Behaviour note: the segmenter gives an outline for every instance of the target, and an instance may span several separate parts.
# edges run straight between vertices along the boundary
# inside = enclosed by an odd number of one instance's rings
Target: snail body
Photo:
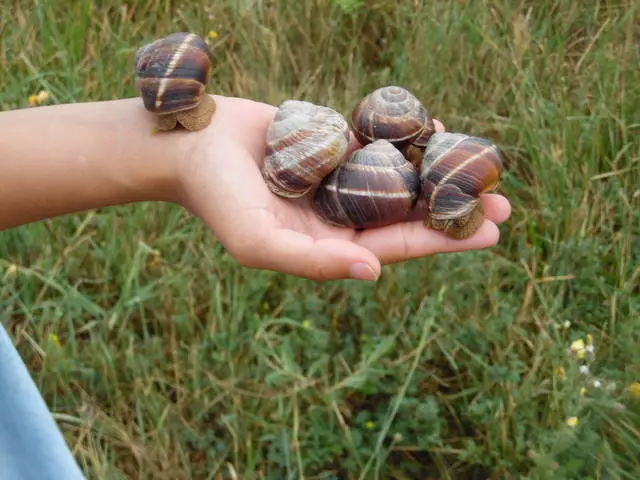
[[[414,165],[417,169],[421,169],[422,162],[428,141],[435,132],[435,125],[432,119],[429,117],[425,123],[425,126],[421,134],[411,143],[405,145],[400,148],[401,151],[407,160]]]
[[[411,143],[421,135],[427,123],[431,121],[429,114],[420,101],[410,92],[406,89],[398,86],[386,86],[375,90],[363,98],[357,103],[352,112],[352,124],[354,134],[361,144],[365,145],[379,139],[383,139],[388,141],[398,148]]]
[[[196,34],[185,32],[177,32],[145,45],[137,50],[135,58],[136,86],[142,98],[144,107],[157,117],[157,129],[164,131],[174,129],[178,123],[188,130],[194,131],[203,129],[209,124],[216,109],[216,104],[212,97],[206,93],[206,88],[213,63],[213,55],[202,38]]]
[[[460,133],[439,132],[432,135],[426,146],[420,175],[422,192],[425,203],[424,223],[426,227],[441,231],[455,239],[469,238],[482,224],[484,216],[480,194],[492,190],[498,186],[505,156],[496,145],[486,139]]]
[[[352,153],[349,158],[324,179],[316,191],[313,206],[317,215],[328,224],[333,226],[362,229],[380,227],[403,220],[414,205],[419,193],[420,184],[418,172],[389,141],[381,139],[368,144]]]
[[[287,198],[297,198],[306,195],[340,164],[345,160],[349,141],[349,125],[342,115],[330,108],[316,105],[310,102],[297,100],[285,100],[279,107],[267,131],[265,158],[262,169],[262,176],[269,189],[276,195]]]

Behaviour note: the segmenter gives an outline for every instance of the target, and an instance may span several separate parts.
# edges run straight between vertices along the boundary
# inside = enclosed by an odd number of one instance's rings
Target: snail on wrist
[[[185,32],[177,32],[145,45],[137,50],[135,58],[136,86],[142,98],[144,107],[157,117],[157,129],[161,131],[173,130],[178,124],[191,131],[200,130],[208,126],[216,109],[216,101],[205,91],[214,60],[212,53],[203,39],[196,34]]]
[[[422,193],[425,203],[424,223],[425,227],[441,231],[455,239],[465,239],[474,234],[484,221],[484,212],[480,195],[496,188],[499,184],[501,171],[504,163],[504,155],[498,147],[486,139],[460,133],[440,132],[433,134],[425,148],[420,176]]]

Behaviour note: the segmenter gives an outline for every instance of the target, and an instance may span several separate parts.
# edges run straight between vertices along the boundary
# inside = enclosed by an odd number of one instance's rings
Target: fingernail
[[[376,281],[379,277],[371,266],[365,263],[355,263],[350,266],[350,274],[351,278],[369,281]]]

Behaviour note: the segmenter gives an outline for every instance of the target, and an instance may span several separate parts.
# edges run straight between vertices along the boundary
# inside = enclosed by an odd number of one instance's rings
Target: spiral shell
[[[375,90],[363,98],[355,107],[352,113],[352,123],[354,134],[361,144],[365,145],[379,139],[387,140],[397,147],[401,147],[414,141],[421,133],[430,119],[428,112],[419,100],[410,92],[406,89],[398,86],[387,86]]]
[[[391,143],[385,140],[377,140],[353,152],[345,162],[323,180],[316,192],[313,206],[317,215],[329,225],[352,228],[373,228],[387,225],[403,220],[414,205],[419,193],[419,177],[418,172]]]
[[[440,132],[432,135],[426,147],[422,165],[421,182],[426,208],[424,221],[425,226],[440,230],[453,238],[462,239],[471,236],[481,225],[484,219],[480,194],[492,190],[498,186],[505,156],[496,145],[486,139],[460,133]]]
[[[215,103],[205,92],[214,59],[210,50],[202,38],[195,34],[186,32],[178,32],[145,45],[138,49],[135,56],[136,86],[142,98],[144,106],[149,112],[159,116],[159,128],[170,129],[179,121],[187,129],[196,130],[208,125],[215,108]]]
[[[267,131],[267,143],[265,160],[262,169],[264,181],[273,193],[282,197],[295,198],[303,196],[320,183],[322,179],[346,159],[346,153],[349,141],[349,125],[342,115],[330,108],[316,105],[310,102],[297,100],[286,100],[279,107]]]

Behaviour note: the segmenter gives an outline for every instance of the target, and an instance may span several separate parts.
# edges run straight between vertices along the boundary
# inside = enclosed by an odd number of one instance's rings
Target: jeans
[[[50,412],[34,382],[2,324],[0,324],[0,480],[80,480],[84,478]]]

